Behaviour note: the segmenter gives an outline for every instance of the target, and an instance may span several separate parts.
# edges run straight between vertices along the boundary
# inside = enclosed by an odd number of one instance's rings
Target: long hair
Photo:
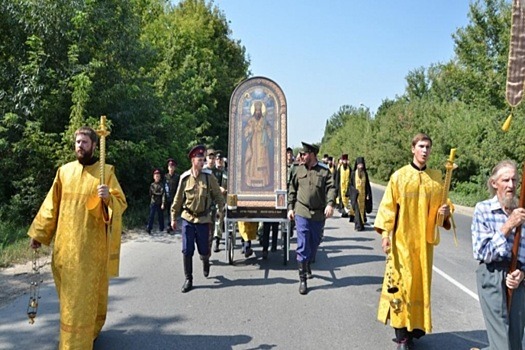
[[[506,168],[511,168],[517,171],[517,165],[515,161],[511,160],[504,160],[497,163],[498,164],[492,168],[491,174],[487,181],[487,188],[491,196],[492,196],[496,195],[496,190],[492,185],[493,182],[498,180],[498,179],[500,175],[498,174],[501,169]]]

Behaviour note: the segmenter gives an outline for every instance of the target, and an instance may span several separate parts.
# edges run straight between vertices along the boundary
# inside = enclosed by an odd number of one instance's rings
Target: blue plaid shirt
[[[500,228],[507,222],[508,216],[499,203],[497,196],[495,196],[491,199],[477,203],[475,208],[471,227],[474,258],[481,262],[488,263],[506,260],[510,261],[515,229],[513,229],[511,234],[506,239]],[[525,265],[525,238],[523,238],[525,230],[522,224],[520,247],[518,253],[518,260]]]

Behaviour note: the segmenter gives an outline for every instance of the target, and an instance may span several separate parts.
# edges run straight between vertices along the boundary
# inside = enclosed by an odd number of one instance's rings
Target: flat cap
[[[170,158],[167,160],[167,164],[170,165],[175,165],[176,167],[177,163],[174,159]]]

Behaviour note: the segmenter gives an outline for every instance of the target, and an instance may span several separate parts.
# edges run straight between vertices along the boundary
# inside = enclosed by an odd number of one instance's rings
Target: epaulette
[[[213,174],[211,170],[208,168],[204,169],[204,168],[200,171],[203,173],[211,175]]]
[[[319,165],[319,166],[328,170],[330,170],[327,164],[320,162],[318,162],[317,165]]]
[[[185,171],[185,172],[181,174],[180,179],[181,180],[190,175],[191,175],[191,170],[189,170]]]

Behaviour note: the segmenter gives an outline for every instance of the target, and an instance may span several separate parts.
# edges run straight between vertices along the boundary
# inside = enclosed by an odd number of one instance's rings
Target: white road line
[[[434,265],[432,266],[433,270],[440,275],[460,289],[467,294],[479,302],[479,298],[477,294],[473,292],[463,285],[441,270]]]

